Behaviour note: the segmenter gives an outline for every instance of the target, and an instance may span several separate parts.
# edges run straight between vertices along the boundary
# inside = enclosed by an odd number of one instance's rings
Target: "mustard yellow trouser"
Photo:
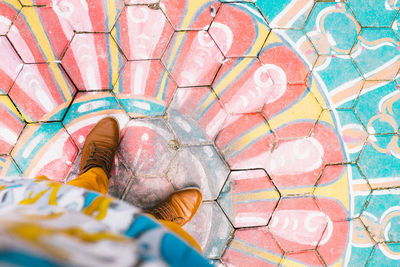
[[[86,172],[66,184],[79,187],[98,192],[104,194],[108,194],[108,188],[109,182],[106,174],[102,168],[96,167],[90,169]],[[185,240],[196,249],[201,252],[201,249],[199,245],[192,236],[191,236],[176,223],[164,220],[157,220],[162,224],[170,230]],[[43,176],[38,177],[39,178],[44,179],[49,179]]]

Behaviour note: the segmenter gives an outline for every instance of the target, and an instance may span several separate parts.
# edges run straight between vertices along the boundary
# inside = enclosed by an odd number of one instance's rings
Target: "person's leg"
[[[158,220],[158,221],[171,231],[180,237],[187,242],[201,253],[202,253],[202,250],[200,246],[194,238],[189,234],[178,224],[170,221],[162,220]]]
[[[90,169],[81,175],[80,175],[76,178],[66,183],[66,184],[87,189],[93,191],[103,194],[107,194],[108,192],[108,185],[109,183],[107,175],[103,169],[99,167],[95,167]],[[52,180],[45,176],[39,176],[35,178],[38,179],[53,181]]]
[[[107,117],[97,123],[90,132],[86,138],[82,151],[80,167],[80,175],[73,180],[66,184],[79,187],[105,194],[108,192],[108,180],[116,151],[119,143],[119,126],[117,121],[113,118]],[[39,176],[38,179],[45,179],[49,180],[46,176]]]
[[[104,194],[107,194],[108,190],[108,185],[109,183],[107,175],[103,169],[99,167],[95,167],[90,169],[81,175],[67,183],[68,185],[72,185],[74,186],[83,188],[94,191]]]

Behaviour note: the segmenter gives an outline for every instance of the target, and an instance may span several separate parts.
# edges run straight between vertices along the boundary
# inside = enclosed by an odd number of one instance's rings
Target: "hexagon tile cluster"
[[[184,228],[198,240],[206,256],[218,266],[400,266],[400,135],[400,72],[400,1],[394,0],[278,0],[236,1],[220,0],[0,0],[0,176],[19,175],[31,178],[41,174],[65,183],[77,175],[81,149],[86,136],[94,124],[106,115],[116,117],[121,127],[121,142],[110,180],[110,194],[141,207],[148,207],[162,200],[172,192],[188,186],[200,186],[204,200],[198,212]]]

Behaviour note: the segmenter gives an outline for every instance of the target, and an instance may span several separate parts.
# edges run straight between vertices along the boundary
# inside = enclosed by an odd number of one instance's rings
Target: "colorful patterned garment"
[[[0,179],[0,265],[33,266],[182,266],[211,266],[208,262],[193,248],[151,218],[142,214],[140,209],[120,200],[81,188],[41,179],[25,179],[8,177]]]

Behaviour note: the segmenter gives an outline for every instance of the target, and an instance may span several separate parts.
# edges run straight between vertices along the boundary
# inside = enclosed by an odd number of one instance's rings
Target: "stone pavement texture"
[[[400,89],[400,31],[400,2],[396,0],[356,0],[334,1],[292,0],[223,1],[204,0],[0,0],[0,176],[17,174],[31,178],[41,174],[63,183],[77,176],[80,153],[85,137],[95,123],[105,116],[114,116],[120,122],[122,139],[110,182],[110,194],[142,207],[148,207],[162,200],[172,192],[188,186],[199,186],[204,196],[199,212],[185,227],[199,242],[208,258],[220,266],[400,266]]]

